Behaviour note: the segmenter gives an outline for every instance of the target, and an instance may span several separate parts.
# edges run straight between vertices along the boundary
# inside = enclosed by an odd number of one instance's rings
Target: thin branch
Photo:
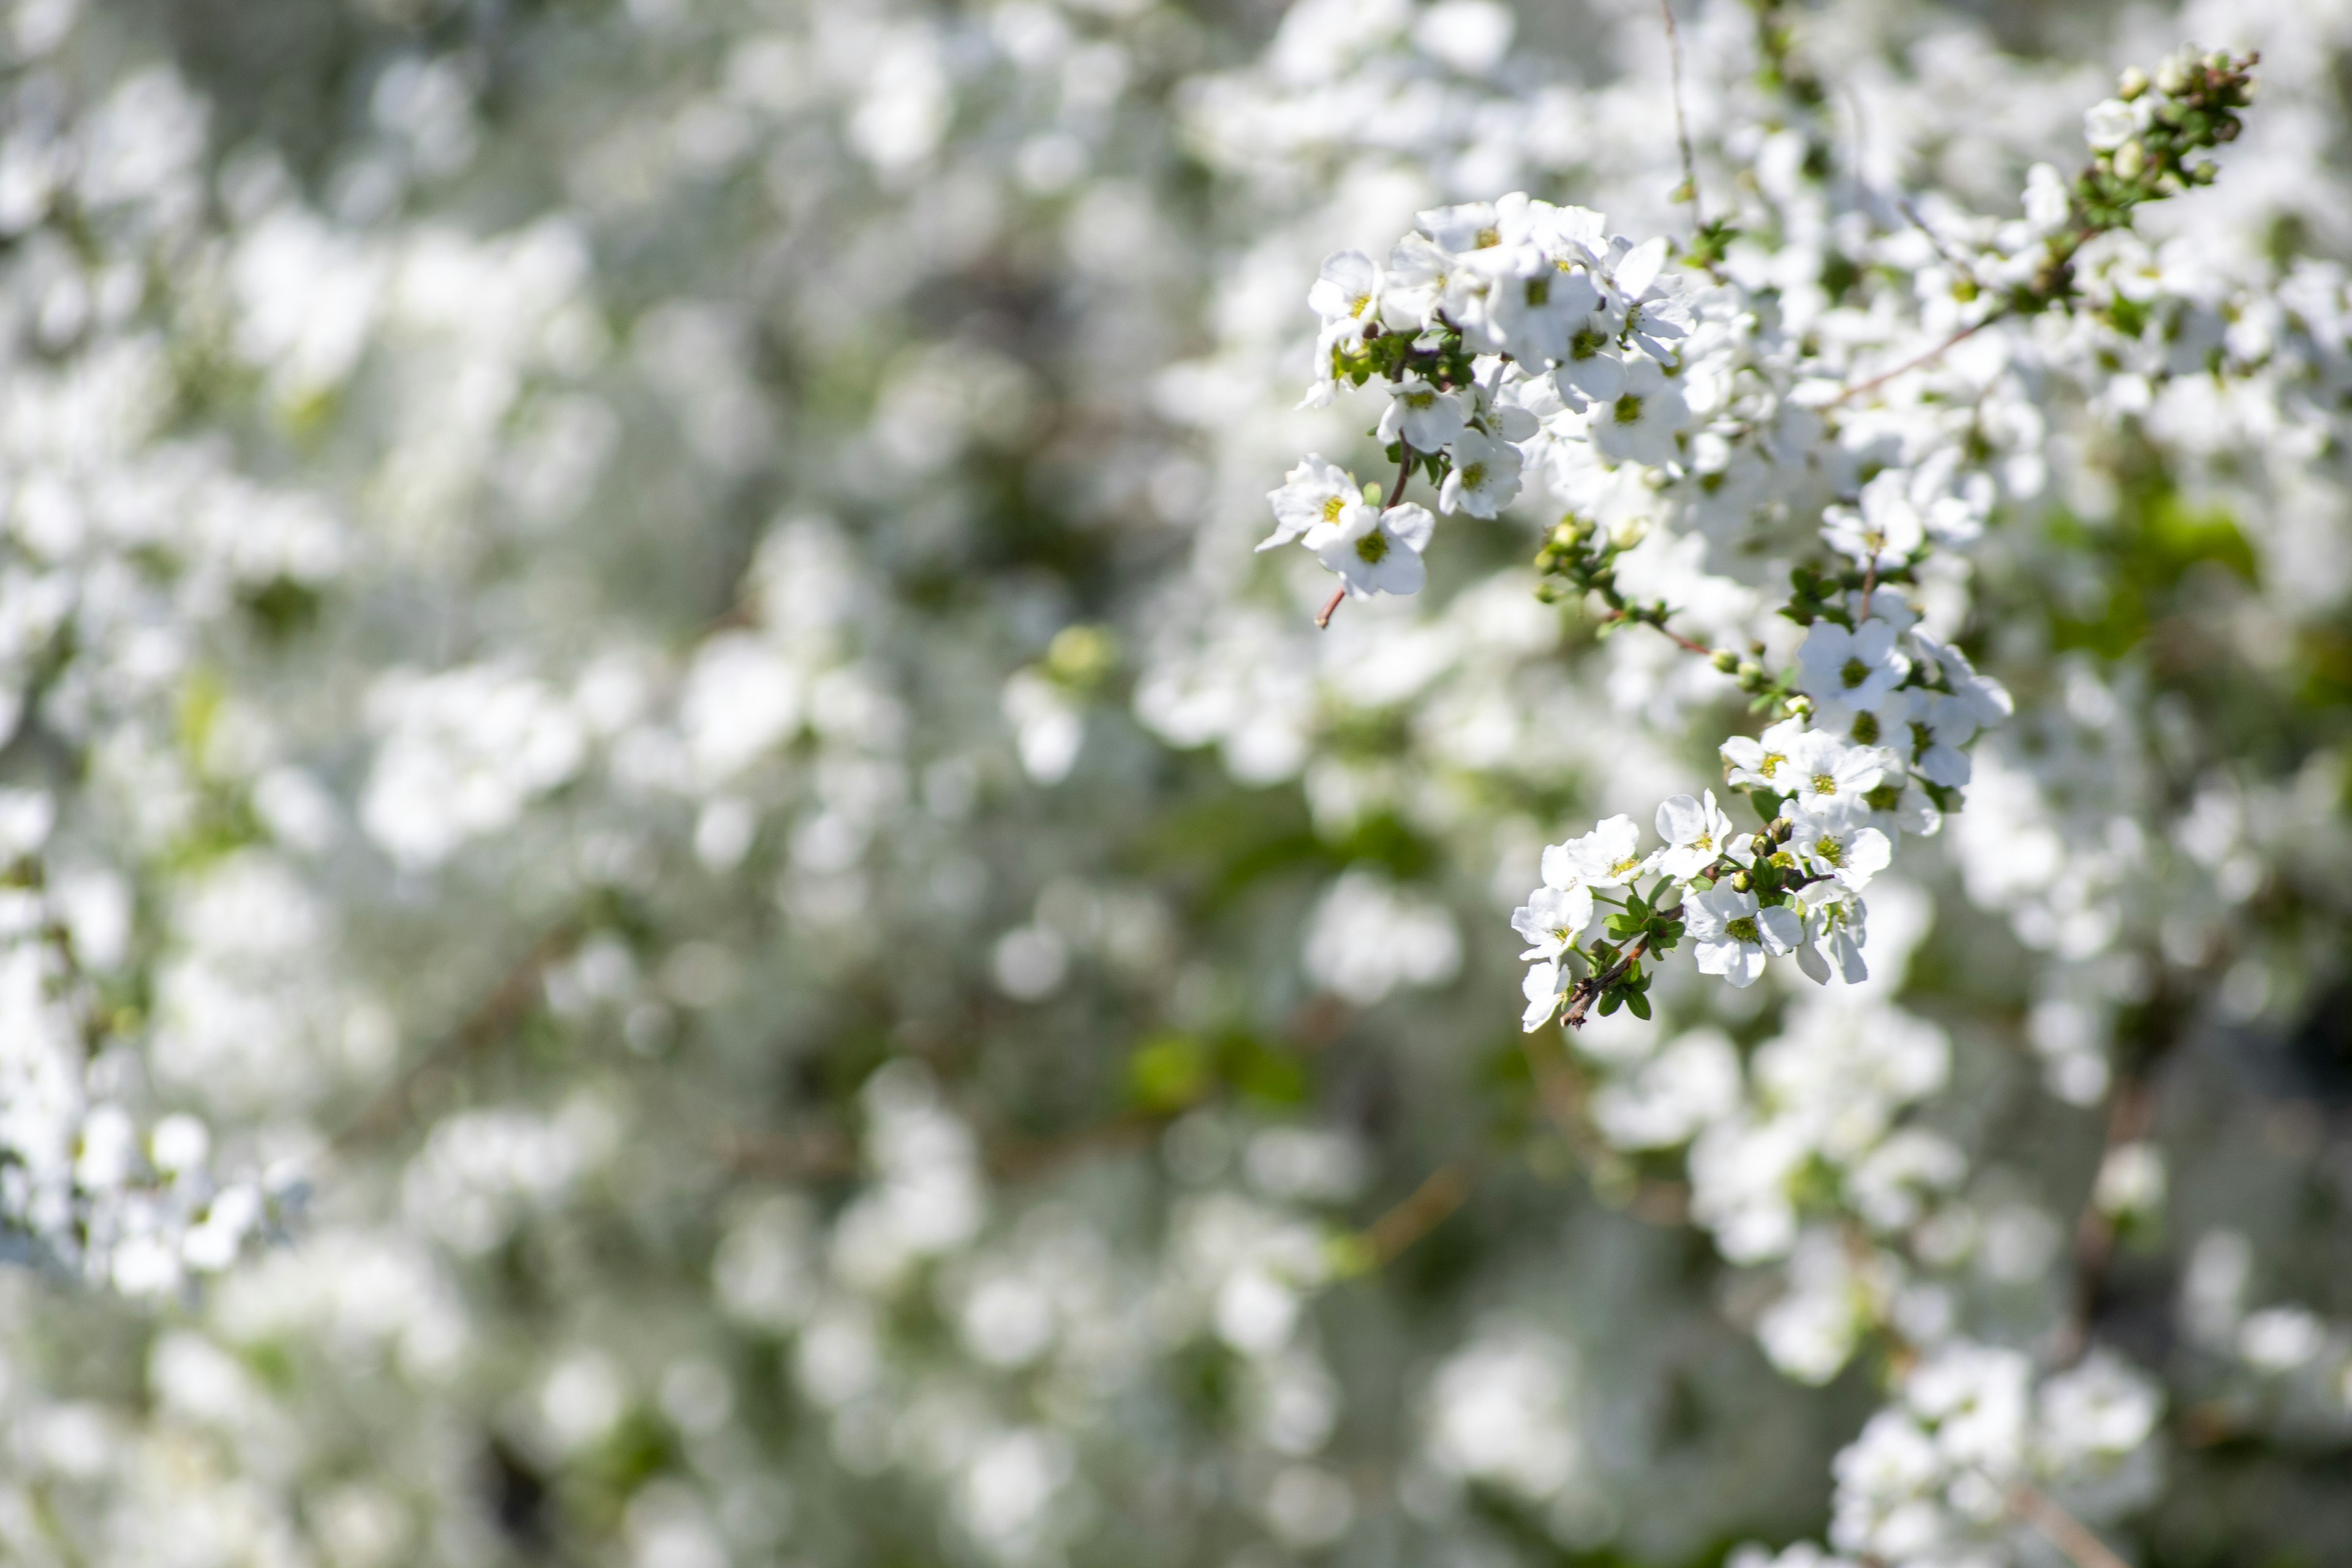
[[[1937,346],[1876,376],[1843,390],[1832,402],[1831,406],[1838,405],[1867,394],[1903,375],[1929,364],[2000,317],[1997,311],[1956,332]]]
[[[1360,1260],[1366,1271],[1381,1268],[1431,1233],[1463,1205],[1472,1189],[1469,1175],[1457,1164],[1449,1163],[1437,1168],[1422,1184],[1366,1227],[1357,1238],[1363,1250]]]
[[[2084,1354],[2116,1247],[2116,1219],[2098,1201],[2097,1184],[2114,1152],[2143,1137],[2153,1119],[2155,1094],[2145,1074],[2133,1074],[2117,1086],[2112,1103],[2092,1190],[2079,1215],[2074,1245],[2074,1278],[2068,1314],[2060,1326],[2051,1349],[2053,1366],[2071,1366]]]
[[[1645,952],[1649,937],[1644,935],[1607,970],[1579,983],[1571,991],[1569,1004],[1562,1016],[1562,1023],[1569,1027],[1580,1029],[1592,1005],[1606,989],[1623,976]]]
[[[2007,1500],[2012,1512],[2035,1528],[2079,1568],[2131,1568],[2127,1563],[2086,1526],[2042,1491],[2029,1483],[2019,1482],[2011,1489]]]
[[[1651,626],[1684,650],[1703,657],[1712,658],[1716,651],[1706,645],[1675,633],[1665,626],[1662,616],[1654,618],[1634,610],[1616,609],[1600,617],[1604,623],[1632,622]]]
[[[571,953],[583,935],[577,917],[565,920],[543,934],[505,973],[480,1003],[429,1051],[402,1073],[331,1140],[331,1146],[341,1152],[369,1143],[396,1130],[413,1114],[425,1092],[454,1073],[463,1058],[506,1038],[539,1004],[545,970]]]
[[[1334,591],[1316,617],[1314,623],[1318,630],[1328,629],[1330,620],[1345,599],[1346,590],[1344,585]]]
[[[1687,128],[1682,85],[1682,58],[1677,26],[1670,0],[1658,0],[1669,50],[1670,89],[1684,181],[1683,188],[1692,206],[1695,227],[1703,234],[1706,226],[1696,170],[1694,153]]]

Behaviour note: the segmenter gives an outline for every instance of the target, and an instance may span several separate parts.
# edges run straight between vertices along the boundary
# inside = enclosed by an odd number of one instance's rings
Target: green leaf
[[[1645,994],[1637,992],[1628,994],[1626,997],[1626,1007],[1635,1017],[1646,1021],[1652,1017],[1651,1005]]]
[[[1625,994],[1621,991],[1613,989],[1604,994],[1600,1003],[1598,1012],[1604,1016],[1613,1015],[1625,1001]]]

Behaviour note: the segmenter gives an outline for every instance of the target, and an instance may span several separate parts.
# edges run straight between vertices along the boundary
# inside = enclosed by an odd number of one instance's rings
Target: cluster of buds
[[[2068,192],[2069,223],[2048,241],[2048,258],[2033,282],[2011,304],[2026,311],[2045,308],[2071,293],[2071,259],[2089,238],[2128,225],[2133,207],[2212,182],[2217,165],[2196,155],[2236,140],[2243,126],[2238,111],[2254,102],[2256,54],[2201,53],[2191,47],[2164,61],[2152,78],[2135,68],[2121,75],[2116,96],[2085,111],[2085,133],[2095,154]]]

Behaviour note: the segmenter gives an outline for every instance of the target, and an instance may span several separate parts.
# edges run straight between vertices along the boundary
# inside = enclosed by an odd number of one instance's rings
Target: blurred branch
[[[476,1007],[423,1057],[407,1068],[331,1141],[330,1148],[344,1153],[394,1132],[415,1113],[422,1099],[452,1078],[466,1058],[505,1039],[540,1005],[544,971],[573,952],[584,933],[581,919],[572,915],[551,928],[512,964]]]
[[[2128,1564],[2086,1526],[2042,1491],[2027,1482],[2019,1482],[2011,1488],[2007,1500],[2011,1512],[2038,1530],[2078,1568],[2131,1568]]]
[[[1384,1267],[1429,1234],[1462,1206],[1471,1192],[1471,1176],[1456,1163],[1441,1165],[1412,1192],[1369,1225],[1353,1239],[1360,1251],[1352,1260],[1361,1273]]]
[[[1706,226],[1696,171],[1695,157],[1687,127],[1683,91],[1683,68],[1678,30],[1670,0],[1658,0],[1668,46],[1671,98],[1684,182],[1679,195],[1692,205],[1694,224],[1703,234]]]

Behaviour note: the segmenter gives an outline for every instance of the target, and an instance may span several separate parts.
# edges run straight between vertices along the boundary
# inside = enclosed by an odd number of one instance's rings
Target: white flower
[[[1724,742],[1718,751],[1726,762],[1728,783],[1735,787],[1761,787],[1784,795],[1790,791],[1792,773],[1788,771],[1790,752],[1805,731],[1802,721],[1790,719],[1767,728],[1759,738],[1735,736]]]
[[[2071,196],[2061,173],[2049,163],[2037,163],[2029,169],[2023,200],[2026,223],[2038,237],[2049,235],[2063,227],[2073,211]]]
[[[1885,691],[1873,703],[1854,704],[1834,699],[1817,700],[1811,721],[1817,728],[1861,745],[1887,745],[1900,750],[1907,745],[1911,736],[1910,722],[1926,694],[1908,688],[1897,687]]]
[[[1591,889],[1580,884],[1565,888],[1539,887],[1530,895],[1528,903],[1513,911],[1512,927],[1532,945],[1519,956],[1523,959],[1556,959],[1592,920],[1593,900]]]
[[[1528,1004],[1523,1016],[1523,1029],[1530,1033],[1547,1022],[1557,1009],[1560,994],[1565,988],[1566,974],[1558,962],[1546,962],[1531,966],[1523,982],[1523,994]]]
[[[1658,868],[1678,880],[1687,880],[1703,873],[1725,853],[1734,840],[1734,828],[1709,789],[1701,801],[1685,795],[1670,797],[1658,807],[1654,824],[1659,836],[1668,842],[1658,857]]]
[[[1639,853],[1639,828],[1630,816],[1620,815],[1600,822],[1588,835],[1546,848],[1541,865],[1546,884],[1562,888],[1579,885],[1603,889],[1624,886],[1648,872],[1654,858]]]
[[[2000,681],[1979,674],[1960,650],[1915,628],[1910,634],[1911,641],[1922,657],[1935,667],[1950,693],[1963,700],[1979,726],[1991,727],[2010,716],[2014,710],[2013,700]]]
[[[1349,473],[1311,453],[1286,475],[1285,485],[1267,494],[1276,518],[1276,531],[1256,547],[1262,552],[1298,540],[1314,528],[1336,523],[1347,508],[1362,503],[1362,492]]]
[[[1349,595],[1361,599],[1381,593],[1409,595],[1419,592],[1426,578],[1421,553],[1432,535],[1434,518],[1416,503],[1402,503],[1382,510],[1360,500],[1344,507],[1335,521],[1314,527],[1302,541],[1329,570],[1340,574]]]
[[[1791,832],[1787,849],[1812,874],[1830,878],[1858,891],[1891,862],[1892,847],[1886,836],[1853,813],[1815,810],[1801,804],[1790,812]]]
[[[1958,748],[1973,738],[1979,727],[1976,706],[1969,699],[1952,694],[1935,694],[1922,705],[1923,711],[1909,721],[1916,771],[1929,782],[1948,789],[1967,786],[1972,773],[1969,757]]]
[[[1421,212],[1416,217],[1417,226],[1445,252],[1460,255],[1499,245],[1505,240],[1495,203],[1472,203]]]
[[[1616,353],[1611,323],[1604,314],[1595,312],[1572,327],[1552,378],[1564,402],[1576,408],[1585,407],[1587,399],[1607,405],[1626,390],[1626,363]]]
[[[1923,837],[1935,835],[1942,826],[1943,814],[1913,775],[1890,773],[1863,796],[1869,825],[1894,837],[1903,834]]]
[[[1326,352],[1333,344],[1360,336],[1365,327],[1377,319],[1381,278],[1378,265],[1361,251],[1349,250],[1335,253],[1325,259],[1318,280],[1309,289],[1308,303],[1323,320],[1321,341]]]
[[[1419,378],[1409,378],[1396,384],[1378,426],[1377,437],[1383,444],[1402,440],[1415,452],[1433,453],[1442,449],[1464,430],[1465,416],[1459,397]]]
[[[1793,808],[1824,816],[1850,816],[1870,809],[1865,797],[1884,779],[1891,757],[1881,749],[1850,746],[1820,731],[1807,731],[1796,738],[1790,748],[1783,785]]]
[[[2137,104],[2116,99],[2110,99],[2095,105],[2084,113],[2085,140],[2095,151],[2113,151],[2139,132],[2145,126]]]
[[[1762,907],[1754,893],[1738,891],[1727,886],[1693,895],[1683,904],[1687,931],[1696,946],[1697,969],[1702,973],[1721,975],[1736,987],[1744,988],[1762,974],[1767,955],[1782,956],[1795,951],[1803,932],[1797,914],[1784,906]]]
[[[1877,475],[1862,489],[1859,507],[1833,506],[1823,511],[1823,542],[1861,566],[1883,568],[1904,562],[1926,542],[1926,521],[1906,489],[1909,477],[1904,470],[1889,468]]]
[[[1408,234],[1392,247],[1387,262],[1381,319],[1388,327],[1412,331],[1433,322],[1454,284],[1455,261],[1452,256],[1420,234]]]
[[[1679,450],[1675,437],[1690,421],[1690,409],[1680,390],[1668,378],[1655,360],[1637,355],[1626,363],[1623,387],[1614,399],[1599,406],[1589,427],[1595,445],[1611,459],[1658,466],[1675,460]]]
[[[1912,663],[1896,647],[1900,637],[1891,624],[1875,620],[1865,621],[1854,631],[1823,618],[1814,622],[1799,651],[1799,688],[1817,701],[1837,701],[1851,709],[1874,708],[1885,694],[1902,683]]]
[[[1471,429],[1456,438],[1452,450],[1454,466],[1441,489],[1440,504],[1447,511],[1463,511],[1483,518],[1492,518],[1516,497],[1520,487],[1521,456],[1514,446]]]
[[[1569,356],[1571,333],[1601,305],[1601,295],[1584,273],[1565,269],[1531,247],[1517,253],[1530,261],[1523,273],[1497,277],[1489,289],[1489,315],[1508,351],[1524,365],[1536,366]]]
[[[1808,884],[1797,892],[1803,912],[1806,942],[1795,954],[1801,970],[1818,984],[1826,984],[1832,973],[1853,984],[1868,978],[1864,957],[1866,907],[1854,889],[1834,879]]]

